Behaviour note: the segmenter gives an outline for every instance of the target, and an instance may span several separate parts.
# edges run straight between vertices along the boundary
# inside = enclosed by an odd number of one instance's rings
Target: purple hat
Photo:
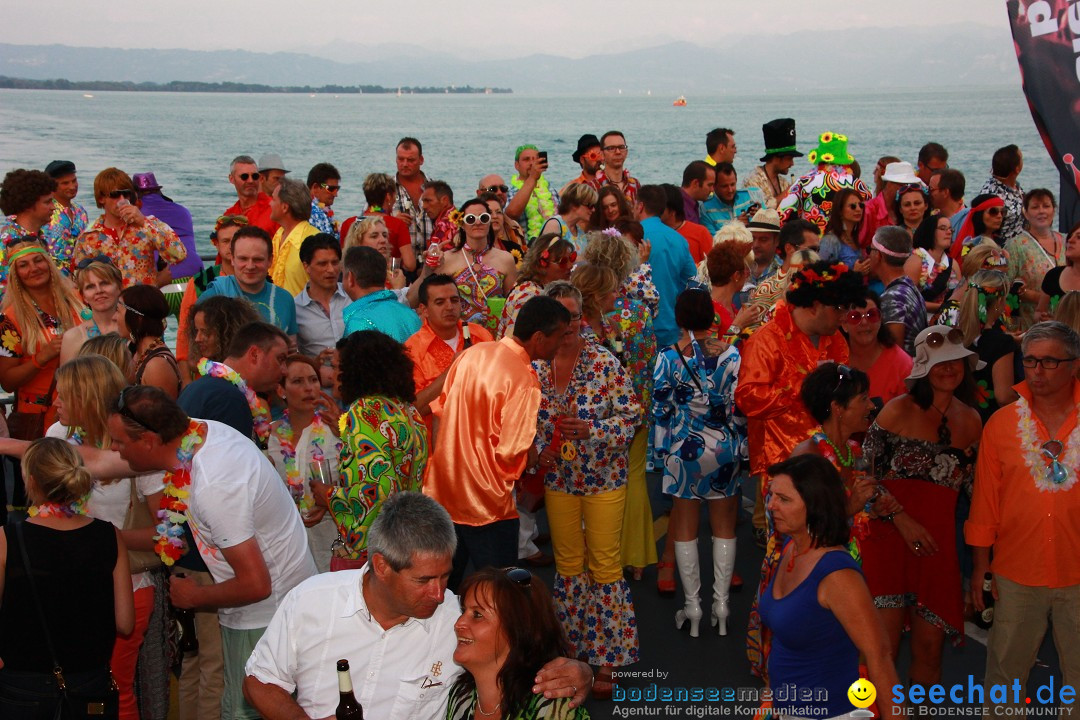
[[[132,176],[132,180],[136,190],[142,193],[162,189],[161,185],[157,183],[155,176],[151,171],[146,173],[137,173]]]

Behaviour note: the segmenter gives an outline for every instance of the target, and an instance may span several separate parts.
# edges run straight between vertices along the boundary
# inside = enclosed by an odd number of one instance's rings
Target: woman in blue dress
[[[713,305],[709,291],[690,288],[679,295],[675,305],[676,321],[681,330],[679,342],[659,353],[654,373],[653,415],[656,426],[654,444],[657,458],[663,463],[663,492],[674,498],[669,527],[673,542],[677,566],[685,597],[684,608],[676,613],[676,628],[689,621],[691,637],[697,637],[702,612],[699,596],[701,582],[698,555],[698,520],[701,500],[709,500],[714,572],[711,623],[725,636],[729,591],[735,560],[735,523],[739,500],[735,492],[747,454],[745,418],[738,414],[733,400],[741,358],[734,346],[728,346],[716,355],[707,355],[697,337],[706,337],[713,323]]]

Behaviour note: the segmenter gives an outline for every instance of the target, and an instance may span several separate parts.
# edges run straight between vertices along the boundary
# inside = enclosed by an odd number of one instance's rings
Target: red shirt
[[[273,237],[280,226],[270,219],[270,210],[271,198],[263,192],[259,192],[255,204],[245,210],[241,208],[239,198],[235,204],[224,211],[223,215],[244,215],[252,225],[262,228]]]
[[[705,226],[690,221],[686,221],[676,230],[687,240],[691,255],[695,264],[700,263],[705,257],[709,251],[713,246],[713,238]]]

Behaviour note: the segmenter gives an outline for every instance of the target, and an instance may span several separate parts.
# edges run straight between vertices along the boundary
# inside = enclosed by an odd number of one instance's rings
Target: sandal
[[[657,592],[662,597],[669,597],[674,596],[676,588],[675,575],[675,563],[660,561],[657,565],[658,574],[657,579]],[[661,573],[666,570],[670,571],[671,574],[669,579],[661,578]]]

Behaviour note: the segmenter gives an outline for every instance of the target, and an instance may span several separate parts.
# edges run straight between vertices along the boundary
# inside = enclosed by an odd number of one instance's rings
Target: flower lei
[[[834,263],[820,273],[810,268],[804,268],[795,273],[789,282],[789,290],[796,290],[806,284],[822,290],[825,285],[837,279],[850,271],[846,263]]]
[[[176,455],[181,467],[169,471],[164,478],[165,485],[158,515],[159,520],[154,537],[154,551],[166,566],[172,566],[184,553],[183,526],[187,519],[189,491],[187,489],[191,482],[191,468],[195,448],[206,440],[207,426],[193,419],[181,440]]]
[[[30,506],[27,511],[30,517],[62,517],[67,518],[78,516],[86,515],[86,503],[89,497],[89,493],[67,504],[47,502],[36,505]]]
[[[303,513],[312,508],[312,499],[306,494],[303,476],[297,465],[296,450],[296,438],[290,423],[288,410],[286,410],[274,432],[281,445],[281,451],[286,473],[286,481],[291,495],[299,510]],[[328,426],[322,419],[320,413],[316,412],[311,425],[311,458],[313,462],[321,463],[326,457],[324,449],[330,435]],[[341,442],[334,439],[335,450],[340,450]]]
[[[1020,442],[1026,465],[1032,474],[1036,488],[1044,492],[1068,491],[1077,483],[1077,469],[1080,465],[1080,423],[1063,443],[1066,447],[1065,456],[1058,461],[1058,465],[1065,470],[1065,479],[1059,483],[1054,481],[1051,476],[1054,461],[1044,453],[1036,431],[1035,423],[1028,400],[1022,396],[1015,403],[1017,410]]]
[[[812,437],[818,453],[831,462],[839,470],[853,467],[858,459],[862,457],[861,447],[857,442],[850,438],[846,442],[848,453],[847,458],[842,460],[838,454],[839,450],[828,438],[823,429],[819,428]],[[870,530],[869,515],[866,508],[855,513],[852,522],[852,533],[855,538],[862,539],[869,535]]]
[[[270,433],[271,419],[269,409],[247,385],[241,376],[234,370],[225,365],[202,357],[196,367],[201,374],[226,380],[238,388],[245,397],[252,415],[255,432],[261,449],[266,449]]]

